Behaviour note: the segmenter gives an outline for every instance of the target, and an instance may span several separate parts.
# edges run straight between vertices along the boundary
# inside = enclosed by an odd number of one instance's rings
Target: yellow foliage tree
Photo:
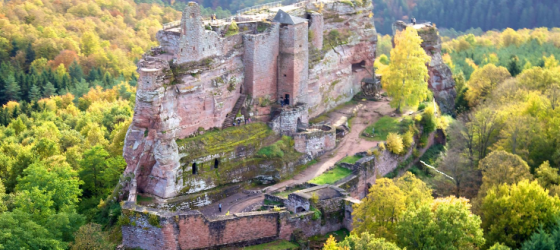
[[[429,90],[427,81],[429,77],[426,65],[431,59],[425,52],[421,45],[422,41],[415,28],[409,27],[402,32],[398,32],[394,39],[395,43],[395,47],[391,52],[391,61],[382,79],[382,85],[386,92],[392,99],[390,103],[392,107],[396,107],[399,113],[403,106],[418,106],[420,102],[428,98],[432,94]]]
[[[502,82],[511,76],[509,72],[506,68],[502,67],[498,67],[492,64],[488,64],[483,67],[475,70],[472,74],[471,77],[467,83],[468,89],[466,93],[466,98],[468,101],[470,106],[476,106],[480,101],[482,99],[486,98],[490,93],[496,86],[498,84]]]
[[[405,148],[410,148],[412,146],[413,140],[413,134],[410,130],[403,134],[402,138],[403,144]]]
[[[389,150],[390,151],[395,154],[400,154],[402,153],[404,149],[403,140],[401,136],[395,133],[389,133],[387,137],[387,146]]]
[[[355,206],[353,214],[354,224],[354,228],[353,232],[360,234],[364,232],[372,233],[379,237],[385,238],[392,241],[396,238],[395,233],[396,226],[399,218],[406,208],[406,198],[404,193],[391,179],[381,178],[382,179],[377,179],[375,185],[370,189],[370,193],[368,195],[359,205]]]

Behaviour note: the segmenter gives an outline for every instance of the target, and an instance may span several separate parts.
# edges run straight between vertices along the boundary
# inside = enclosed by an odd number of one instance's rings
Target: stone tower
[[[183,11],[181,22],[181,31],[179,43],[179,49],[176,54],[177,63],[194,62],[212,56],[216,56],[221,54],[221,42],[218,36],[215,32],[207,31],[204,27],[200,11],[200,8],[196,2],[189,2]]]
[[[289,105],[294,105],[298,103],[305,103],[307,98],[309,68],[308,67],[308,23],[307,19],[292,16],[281,10],[277,14],[273,21],[280,24],[278,67],[278,96],[289,100]]]

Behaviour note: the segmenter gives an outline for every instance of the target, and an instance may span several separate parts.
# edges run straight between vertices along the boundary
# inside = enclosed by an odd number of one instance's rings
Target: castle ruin
[[[352,205],[366,196],[377,175],[384,175],[394,170],[401,159],[412,155],[412,149],[404,156],[395,156],[387,152],[378,157],[368,156],[348,167],[354,174],[338,186],[309,187],[297,195],[292,194],[286,199],[271,196],[296,214],[284,210],[245,213],[209,218],[196,210],[239,191],[249,182],[268,184],[286,179],[313,159],[334,148],[337,142],[337,128],[331,124],[310,124],[309,120],[350,100],[359,92],[365,79],[372,77],[367,69],[371,69],[375,58],[377,35],[373,22],[372,3],[368,0],[307,0],[284,6],[255,9],[250,13],[241,13],[228,20],[203,20],[197,3],[189,2],[180,21],[165,25],[156,35],[160,45],[145,54],[138,64],[139,75],[134,116],[126,136],[123,156],[127,163],[122,191],[124,224],[122,228],[124,247],[150,249],[209,249],[227,246],[242,246],[282,239],[288,240],[298,232],[307,237],[345,228],[352,229]],[[454,86],[449,69],[442,63],[437,29],[423,25],[419,31],[424,41],[423,46],[435,60],[428,67],[431,77],[429,85],[443,110],[453,106]],[[309,208],[311,193],[320,193],[320,199],[315,205],[323,213],[320,219]],[[266,157],[272,146],[285,150],[283,157]],[[138,204],[137,194],[155,199],[151,205]],[[427,147],[433,143],[432,134]]]

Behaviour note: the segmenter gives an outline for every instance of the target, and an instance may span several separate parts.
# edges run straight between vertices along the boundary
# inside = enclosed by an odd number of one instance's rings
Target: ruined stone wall
[[[180,33],[178,32],[171,31],[165,30],[161,30],[156,33],[156,38],[158,41],[162,50],[169,54],[173,55],[177,52],[179,48],[180,38]]]
[[[299,105],[297,106],[284,108],[278,111],[277,115],[268,123],[272,130],[281,135],[287,135],[291,136],[295,135],[297,131],[298,119],[303,124],[308,124],[308,110],[306,105]]]
[[[324,206],[327,216],[317,219],[313,219],[313,212],[309,212],[292,215],[288,212],[257,212],[237,214],[209,219],[197,211],[175,212],[165,212],[155,209],[147,208],[128,202],[123,205],[123,214],[127,223],[122,226],[123,246],[127,248],[139,247],[146,250],[177,249],[191,249],[216,248],[230,246],[244,246],[263,243],[279,239],[290,240],[292,233],[296,230],[302,230],[307,237],[341,229],[344,213],[343,201],[334,201]]]
[[[336,129],[332,127],[324,126],[330,130],[326,130],[328,131],[314,129],[308,132],[304,132],[294,135],[295,147],[296,151],[310,155],[315,158],[316,157],[323,154],[323,153],[336,147]]]
[[[323,15],[320,13],[314,12],[309,14],[308,14],[310,25],[309,29],[309,33],[313,37],[309,37],[310,41],[315,49],[322,50],[323,48],[323,38],[324,22]]]
[[[223,56],[229,53],[239,44],[241,44],[241,36],[240,34],[224,38],[220,37],[218,33],[206,30],[203,25],[202,18],[198,4],[190,1],[182,13],[181,26],[181,35],[179,41],[179,46],[176,50],[176,62],[180,64],[188,62],[193,62],[201,60],[208,57]]]
[[[252,96],[256,101],[260,98],[268,98],[273,102],[277,102],[277,60],[279,49],[279,24],[273,23],[264,33],[252,35],[246,35],[243,37],[243,41],[245,53],[243,62],[245,66],[245,80],[244,84],[246,89],[246,93]]]

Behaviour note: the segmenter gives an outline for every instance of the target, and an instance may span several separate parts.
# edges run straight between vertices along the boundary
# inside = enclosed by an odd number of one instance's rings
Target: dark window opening
[[[195,161],[192,165],[192,174],[197,174],[198,172],[197,165]]]
[[[302,207],[297,207],[296,212],[297,213],[305,212],[306,210]]]
[[[290,99],[288,98],[290,98],[289,94],[285,94],[284,103],[286,105],[290,105]]]
[[[240,94],[244,93],[243,92],[243,85],[241,85],[240,88]]]
[[[309,28],[312,24],[311,16],[312,18],[311,14],[307,13],[309,14],[306,14],[305,18],[308,19],[308,26]]]
[[[217,169],[219,165],[219,160],[216,158],[214,162],[214,168]]]
[[[358,63],[352,64],[352,70],[353,72],[357,72],[358,70],[363,69],[365,68],[366,64],[365,60],[362,60],[362,61]]]
[[[285,74],[282,76],[287,77],[287,75]]]

